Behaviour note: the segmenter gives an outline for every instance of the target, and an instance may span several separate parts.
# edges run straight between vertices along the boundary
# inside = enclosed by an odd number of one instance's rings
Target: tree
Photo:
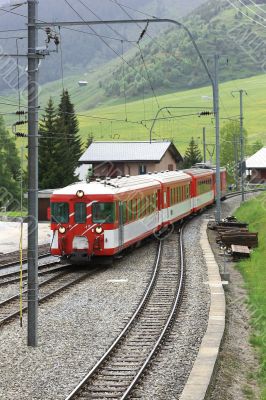
[[[197,144],[196,143],[193,137],[192,137],[188,147],[185,154],[184,159],[184,168],[189,168],[197,163],[201,162],[202,160],[202,156]]]
[[[58,137],[60,141],[60,145],[57,149],[57,156],[61,166],[59,173],[61,184],[61,186],[65,186],[77,180],[77,176],[75,175],[75,171],[78,165],[78,161],[82,154],[82,143],[79,134],[79,127],[73,104],[71,103],[69,94],[67,90],[63,90],[58,110],[57,127],[56,129]]]
[[[240,123],[237,121],[228,121],[222,128],[220,132],[221,136],[221,148],[220,155],[221,165],[227,167],[227,173],[229,181],[233,181],[235,175],[235,171],[236,165],[240,159]],[[247,154],[247,132],[244,128],[243,132],[245,147],[245,154]]]
[[[39,134],[39,189],[56,188],[61,186],[61,174],[58,174],[58,169],[63,168],[59,163],[58,154],[60,146],[59,137],[57,134],[57,115],[55,107],[52,98],[50,98],[47,105],[45,109],[45,114],[43,115],[43,119],[40,125]]]
[[[247,155],[252,155],[256,153],[258,151],[264,147],[264,146],[261,140],[259,140],[255,141],[251,146],[249,146]]]
[[[19,182],[20,178],[20,161],[16,147],[15,138],[10,136],[8,132],[5,127],[4,121],[2,116],[0,116],[0,183],[0,207],[6,207],[10,209],[18,209],[18,200],[20,197],[20,186]]]

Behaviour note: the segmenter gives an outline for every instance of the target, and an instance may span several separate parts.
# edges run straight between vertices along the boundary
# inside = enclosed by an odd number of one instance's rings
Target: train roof
[[[198,168],[200,169],[192,168],[191,169],[187,169],[183,171],[183,172],[192,176],[199,177],[207,177],[212,176],[214,175],[214,171],[211,169],[204,169]]]
[[[159,173],[153,173],[149,175],[161,183],[172,183],[178,181],[191,181],[191,176],[182,171],[163,171]]]
[[[156,173],[134,176],[119,177],[112,179],[108,179],[90,182],[91,183],[83,182],[78,182],[61,189],[58,189],[53,192],[53,195],[75,195],[78,190],[82,190],[85,195],[102,194],[111,195],[115,195],[124,192],[135,190],[139,190],[147,188],[152,188],[156,189],[159,188],[161,183],[169,183],[178,181],[191,180],[191,177],[187,174],[181,171],[165,171],[167,172]]]

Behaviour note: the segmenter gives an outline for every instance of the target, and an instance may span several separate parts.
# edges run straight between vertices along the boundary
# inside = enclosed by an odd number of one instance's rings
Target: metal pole
[[[203,155],[204,163],[206,163],[206,129],[207,128],[203,127]]]
[[[36,50],[38,39],[38,31],[35,25],[37,18],[37,0],[28,0],[28,178],[29,182],[28,193],[28,346],[37,347],[37,341],[38,302],[38,59],[36,54]]]
[[[237,143],[237,139],[235,136],[234,141],[234,152],[235,166],[235,170],[234,168],[235,174],[235,189],[238,190],[238,158]]]
[[[242,89],[239,91],[240,95],[240,149],[241,169],[241,201],[243,202],[245,201],[244,186],[244,173],[243,169],[244,161],[244,142],[243,123],[243,95],[244,91]]]
[[[216,222],[220,222],[221,216],[221,190],[220,167],[220,138],[219,115],[219,70],[218,66],[219,62],[219,55],[215,54],[215,66],[214,83],[213,92],[214,110],[216,127],[216,194],[217,192],[216,199]]]

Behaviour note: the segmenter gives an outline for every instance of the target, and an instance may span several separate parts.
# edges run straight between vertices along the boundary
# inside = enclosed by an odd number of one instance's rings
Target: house
[[[180,154],[173,143],[169,141],[154,141],[150,142],[142,141],[129,141],[95,142],[91,143],[88,148],[79,160],[79,165],[82,166],[86,165],[91,167],[91,174],[93,178],[102,177],[114,177],[119,176],[145,174],[149,172],[168,170],[176,170],[183,160]]]
[[[250,157],[246,159],[246,168],[248,177],[250,182],[253,183],[265,183],[266,181],[266,147],[264,147]]]
[[[46,189],[44,190],[39,190],[38,193],[38,221],[41,222],[46,222],[49,220],[48,217],[48,209],[50,206],[50,199],[52,195],[54,190],[57,190],[55,189]],[[25,193],[24,196],[25,199],[28,199],[28,193]]]

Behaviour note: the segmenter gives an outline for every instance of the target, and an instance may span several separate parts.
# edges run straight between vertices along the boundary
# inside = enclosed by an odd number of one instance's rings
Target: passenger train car
[[[80,182],[55,191],[51,198],[51,207],[50,211],[52,235],[51,244],[51,253],[74,261],[79,259],[90,260],[92,256],[114,256],[130,246],[134,245],[154,233],[160,233],[170,225],[214,203],[216,195],[215,186],[215,170],[191,169],[182,171],[168,171],[144,175],[120,177],[113,179],[108,178],[88,183]],[[221,178],[221,184],[224,184],[225,180]],[[224,187],[220,187],[224,192]]]

